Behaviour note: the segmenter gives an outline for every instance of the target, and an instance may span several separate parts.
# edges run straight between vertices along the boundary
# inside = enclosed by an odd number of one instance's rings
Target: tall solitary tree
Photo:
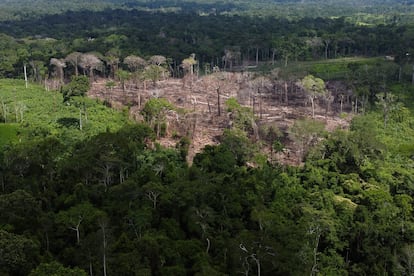
[[[307,94],[308,98],[311,103],[312,107],[312,118],[316,117],[315,116],[315,100],[319,97],[323,96],[327,94],[327,90],[325,86],[325,82],[321,79],[313,76],[314,75],[308,75],[302,79],[300,83],[300,84]]]
[[[82,98],[86,94],[90,87],[90,83],[89,79],[85,76],[74,76],[69,84],[65,85],[61,89],[63,96],[64,102],[66,102],[70,100],[73,96],[80,96],[82,97],[80,102],[75,103],[75,105],[78,105],[79,109],[79,127],[81,131],[82,129],[82,110],[86,117],[86,107]]]
[[[195,59],[195,54],[193,53],[187,58],[182,61],[181,67],[192,76],[194,73],[194,65],[198,64],[197,63],[197,61]]]
[[[143,71],[147,64],[147,61],[141,57],[133,55],[128,55],[123,61],[123,62],[128,68],[132,75],[131,76],[135,86],[138,88],[138,84],[139,80],[143,78]],[[139,109],[141,106],[141,94],[139,90],[138,92],[138,103]],[[145,80],[144,82],[144,87],[145,85]]]
[[[181,67],[182,67],[184,71],[183,86],[185,85],[185,80],[187,76],[190,78],[190,83],[192,88],[193,77],[194,73],[194,67],[197,63],[197,61],[195,59],[195,54],[193,53],[187,58],[182,61]]]

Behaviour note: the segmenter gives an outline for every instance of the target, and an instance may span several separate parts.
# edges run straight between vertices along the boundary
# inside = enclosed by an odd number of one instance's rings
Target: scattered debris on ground
[[[130,117],[137,121],[142,121],[143,117],[140,112],[146,101],[152,97],[165,98],[178,109],[170,112],[166,116],[167,134],[159,139],[159,143],[168,147],[174,147],[181,137],[186,136],[190,138],[191,142],[188,157],[190,163],[195,155],[207,145],[219,144],[218,139],[225,128],[229,128],[231,119],[225,107],[225,101],[231,97],[236,98],[240,104],[251,108],[256,116],[258,125],[269,124],[278,128],[285,134],[284,144],[285,150],[275,156],[276,160],[284,164],[297,165],[301,163],[297,148],[294,143],[287,138],[287,133],[289,129],[298,118],[312,117],[312,112],[305,93],[295,82],[279,81],[270,81],[262,77],[254,79],[249,73],[220,72],[201,77],[189,76],[182,79],[174,79],[170,78],[153,83],[135,83],[131,81],[123,87],[119,84],[114,87],[108,87],[106,79],[98,79],[93,85],[87,96],[100,99],[109,106],[120,109],[129,106]],[[344,89],[340,83],[330,83],[328,87],[333,99],[328,107],[322,100],[317,105],[315,119],[324,122],[327,131],[332,131],[338,128],[345,129],[349,126],[350,116],[344,116],[345,112],[350,112],[351,106],[348,98],[344,98]],[[343,112],[340,112],[340,104]]]

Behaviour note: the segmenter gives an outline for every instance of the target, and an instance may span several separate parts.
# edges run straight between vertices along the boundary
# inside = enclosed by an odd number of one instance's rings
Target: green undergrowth
[[[31,139],[38,137],[54,136],[65,142],[69,143],[87,138],[102,132],[111,131],[116,131],[128,122],[127,116],[123,113],[106,107],[99,101],[87,98],[75,97],[72,101],[64,103],[61,93],[57,91],[46,91],[41,85],[29,84],[28,88],[25,88],[24,81],[11,79],[2,79],[0,82],[0,129],[2,133],[0,136],[0,145],[9,141],[16,141],[17,133],[22,133],[20,140]],[[82,130],[80,126],[81,119]]]
[[[0,124],[0,145],[8,144],[9,143],[18,141],[19,133],[20,133],[18,124]]]
[[[380,57],[371,58],[361,57],[350,57],[346,58],[342,58],[313,61],[303,61],[299,62],[293,61],[288,63],[287,65],[278,63],[275,66],[279,72],[279,77],[285,79],[302,78],[309,74],[316,76],[325,80],[346,80],[352,72],[352,70],[349,65],[351,64],[364,65],[374,65],[389,62]],[[275,68],[269,67],[267,68],[263,68],[262,71],[269,71]]]

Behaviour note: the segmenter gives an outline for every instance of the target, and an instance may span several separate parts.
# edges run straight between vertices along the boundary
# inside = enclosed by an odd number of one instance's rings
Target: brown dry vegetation
[[[98,79],[93,85],[88,95],[93,98],[98,98],[113,108],[122,108],[128,105],[131,118],[139,121],[143,121],[140,111],[146,101],[152,97],[166,98],[172,104],[177,107],[177,111],[172,111],[167,114],[167,129],[165,137],[160,138],[159,142],[164,146],[175,147],[180,137],[187,136],[191,141],[188,157],[190,163],[194,155],[202,150],[205,145],[217,144],[224,129],[232,126],[231,117],[225,107],[225,101],[233,96],[239,103],[252,109],[257,119],[256,123],[259,128],[266,126],[272,126],[279,129],[283,134],[281,140],[285,147],[283,152],[273,158],[284,164],[300,164],[300,158],[296,145],[287,137],[288,130],[293,124],[296,119],[311,117],[312,112],[305,93],[295,82],[288,82],[254,77],[251,73],[218,72],[202,77],[188,76],[183,79],[175,79],[171,78],[152,83],[148,82],[136,84],[130,82],[125,85],[125,90],[119,82],[112,88],[107,88],[108,79]],[[348,91],[339,83],[331,83],[327,86],[333,97],[333,103],[328,111],[322,99],[318,102],[315,119],[324,122],[326,130],[331,131],[337,128],[348,128],[350,115],[345,118],[340,117],[340,94],[345,95]],[[343,98],[343,111],[349,112],[351,108],[348,97]],[[269,153],[269,146],[262,146],[263,151]],[[251,141],[258,143],[257,134]],[[218,93],[220,98],[220,112],[218,108]]]

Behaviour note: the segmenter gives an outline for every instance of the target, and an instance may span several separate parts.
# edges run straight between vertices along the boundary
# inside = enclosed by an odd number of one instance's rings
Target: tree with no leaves
[[[65,57],[65,61],[67,62],[74,67],[75,71],[75,75],[78,76],[79,73],[78,68],[79,64],[81,60],[81,58],[83,54],[79,52],[73,52],[71,53]]]
[[[227,68],[231,71],[233,68],[234,63],[237,63],[241,58],[241,53],[239,47],[229,47],[231,48],[226,48],[224,51],[224,55],[222,58],[224,71]]]
[[[127,65],[128,69],[133,73],[134,73],[140,70],[143,70],[147,64],[147,62],[142,58],[138,56],[132,55],[128,55],[130,56],[125,57],[123,61],[124,64]]]
[[[165,57],[161,55],[155,55],[150,57],[149,62],[154,65],[160,66],[165,65],[167,60],[166,57]]]
[[[50,63],[51,65],[55,66],[58,72],[58,75],[60,83],[63,84],[64,80],[64,73],[63,68],[67,67],[66,66],[66,63],[64,59],[51,58]]]
[[[272,82],[267,78],[263,76],[259,76],[249,82],[249,85],[252,91],[251,99],[253,100],[252,103],[253,113],[255,113],[256,96],[258,98],[259,110],[259,117],[262,118],[263,112],[263,94],[269,90],[270,90],[272,86]]]
[[[106,63],[110,68],[109,78],[110,77],[115,78],[117,74],[118,67],[120,62],[119,55],[119,50],[115,49],[110,49],[106,54],[104,58]]]
[[[103,64],[101,60],[95,54],[91,53],[86,53],[81,56],[80,60],[79,65],[84,71],[84,73],[88,74],[91,80],[93,80],[94,76],[94,70],[96,70],[100,71],[102,68]]]

